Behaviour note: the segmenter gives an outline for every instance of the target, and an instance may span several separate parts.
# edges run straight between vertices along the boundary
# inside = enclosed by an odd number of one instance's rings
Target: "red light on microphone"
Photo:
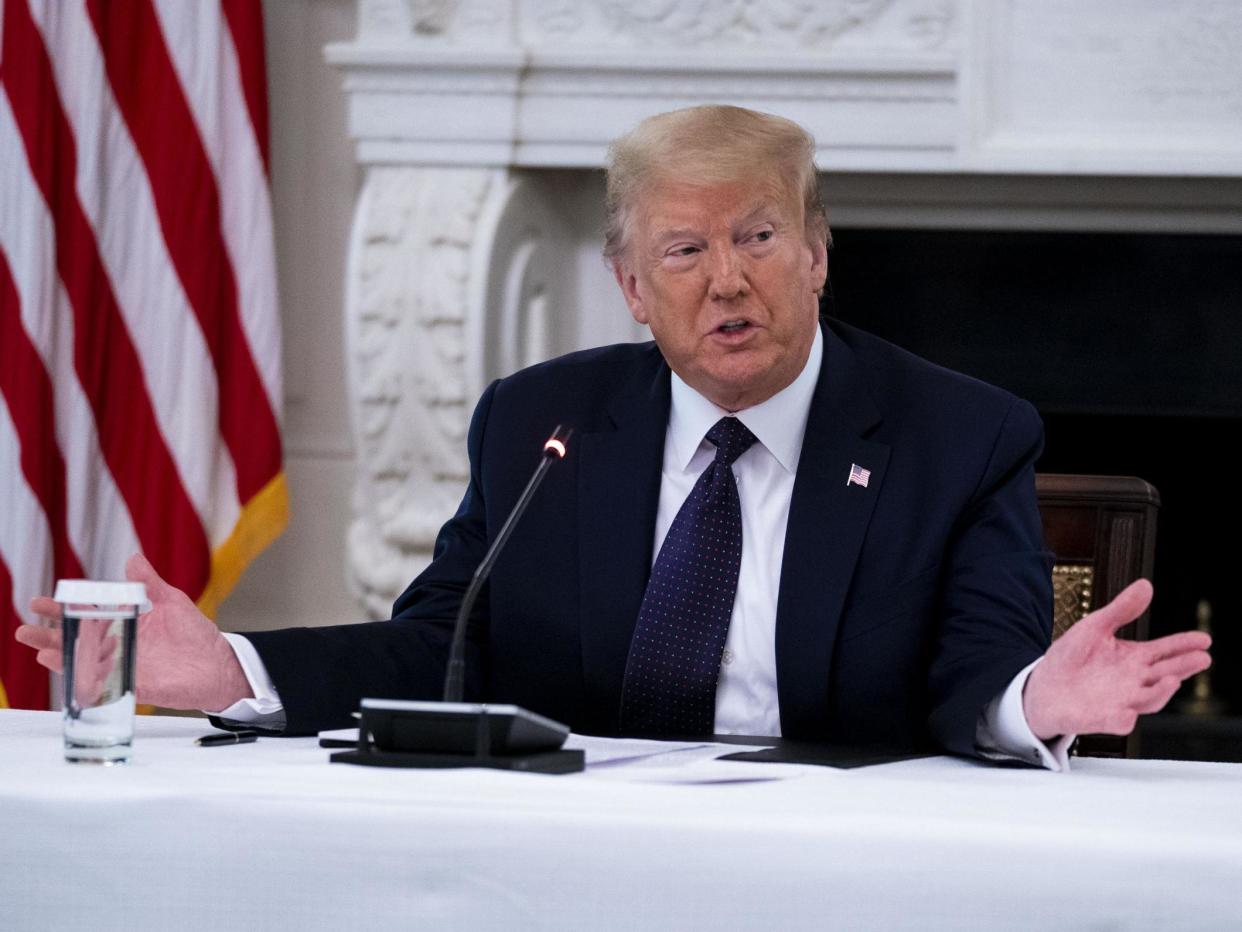
[[[558,423],[545,443],[543,450],[545,458],[565,459],[566,454],[566,444],[573,432],[573,428],[566,428]]]

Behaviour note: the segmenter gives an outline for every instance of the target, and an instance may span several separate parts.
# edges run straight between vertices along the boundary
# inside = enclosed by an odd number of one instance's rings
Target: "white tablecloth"
[[[1080,759],[1068,775],[935,758],[847,771],[799,766],[787,780],[689,786],[619,781],[616,767],[570,776],[520,775],[481,771],[410,771],[332,765],[313,739],[265,739],[255,744],[205,749],[192,744],[206,723],[187,719],[141,718],[132,766],[112,769],[62,763],[58,714],[0,711],[0,930],[91,929],[575,929],[1189,929],[1242,928],[1242,765]]]

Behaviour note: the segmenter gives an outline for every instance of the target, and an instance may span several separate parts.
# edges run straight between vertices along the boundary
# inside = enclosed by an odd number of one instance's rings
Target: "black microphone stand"
[[[552,463],[565,456],[565,444],[572,431],[558,426],[546,443],[539,465],[472,577],[455,620],[442,702],[363,698],[361,702],[358,749],[331,754],[330,761],[371,766],[431,768],[476,767],[546,773],[571,773],[585,769],[584,751],[560,748],[570,731],[568,727],[514,705],[471,704],[463,702],[466,634],[473,606],[500,553]]]

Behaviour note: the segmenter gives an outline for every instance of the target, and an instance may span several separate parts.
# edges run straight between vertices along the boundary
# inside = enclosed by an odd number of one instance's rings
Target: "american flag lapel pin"
[[[847,485],[857,485],[863,488],[868,487],[870,475],[870,470],[863,468],[856,464],[851,464]]]

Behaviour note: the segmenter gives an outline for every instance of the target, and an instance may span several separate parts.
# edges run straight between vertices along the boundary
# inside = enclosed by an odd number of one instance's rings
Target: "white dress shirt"
[[[732,463],[741,505],[743,544],[738,586],[722,661],[716,696],[715,732],[780,737],[775,648],[776,611],[786,529],[803,437],[823,357],[823,335],[817,330],[808,361],[794,382],[765,402],[735,414],[759,440]],[[699,394],[674,373],[671,388],[671,408],[666,437],[653,553],[657,554],[675,517],[702,472],[714,460],[715,448],[704,435],[726,412]],[[1034,663],[1019,673],[1004,692],[981,711],[975,739],[981,753],[995,759],[1018,759],[1055,770],[1068,768],[1067,750],[1074,736],[1063,737],[1049,747],[1031,733],[1022,710],[1021,692]],[[255,647],[242,636],[227,634],[256,698],[241,700],[218,715],[241,722],[279,727],[285,718],[279,698]]]
[[[717,734],[781,735],[776,679],[775,624],[786,528],[803,437],[822,359],[822,337],[818,332],[806,365],[794,382],[765,402],[738,412],[736,416],[759,440],[731,464],[740,500],[743,544],[737,589],[717,685],[715,727]],[[653,554],[658,554],[672,522],[700,476],[715,458],[715,448],[704,435],[726,413],[673,373]]]

